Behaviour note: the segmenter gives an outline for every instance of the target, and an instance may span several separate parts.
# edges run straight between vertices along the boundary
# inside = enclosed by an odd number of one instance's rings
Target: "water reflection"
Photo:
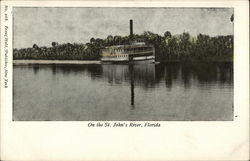
[[[14,115],[17,120],[58,120],[230,120],[232,115],[233,90],[233,63],[227,62],[213,63],[203,62],[196,62],[194,63],[175,63],[147,64],[137,64],[123,65],[113,64],[91,65],[40,65],[14,66]],[[28,111],[36,110],[32,116],[26,115],[18,110],[22,108]],[[40,112],[41,116],[34,115]],[[221,114],[217,111],[223,111]],[[54,115],[52,115],[54,109]]]
[[[130,80],[131,94],[131,109],[134,109],[134,96],[135,98],[134,91],[134,67],[131,63],[129,66]]]
[[[197,81],[201,85],[209,83],[232,84],[233,82],[233,64],[229,62],[211,63],[204,62],[200,63],[163,63],[156,65],[152,64],[128,65],[124,64],[124,65],[109,64],[99,65],[34,65],[30,66],[33,70],[36,75],[39,71],[40,67],[42,67],[42,70],[51,69],[54,76],[55,74],[61,73],[65,74],[69,73],[77,75],[86,74],[92,78],[93,80],[97,79],[101,79],[110,83],[110,85],[118,85],[124,83],[128,83],[132,84],[131,79],[138,86],[148,89],[156,87],[160,83],[164,81],[167,88],[171,88],[173,83],[174,82],[182,84],[187,88],[190,88],[192,85],[192,81]],[[21,66],[18,67],[21,68]]]
[[[42,70],[49,70],[52,68],[53,75],[60,74],[60,73],[67,74],[82,75],[86,74],[93,80],[102,80],[107,82],[111,85],[122,85],[124,82],[130,85],[131,93],[131,108],[134,109],[134,102],[135,96],[134,87],[140,87],[144,89],[144,90],[148,90],[159,87],[159,84],[165,82],[165,87],[168,89],[172,89],[173,83],[182,86],[187,89],[193,87],[191,86],[195,84],[201,87],[209,88],[209,85],[218,84],[232,85],[233,81],[233,64],[229,62],[212,63],[204,62],[197,62],[193,63],[162,63],[157,65],[153,64],[127,64],[119,65],[115,64],[93,65],[33,65],[29,67],[33,68],[34,74],[38,74],[40,66]]]

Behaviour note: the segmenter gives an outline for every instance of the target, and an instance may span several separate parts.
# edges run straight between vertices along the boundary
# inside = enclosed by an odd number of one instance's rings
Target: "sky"
[[[141,34],[145,31],[150,31],[164,36],[165,31],[170,31],[172,35],[180,34],[184,32],[187,32],[194,36],[198,35],[200,33],[212,36],[233,34],[233,23],[229,20],[234,10],[230,8],[152,8],[75,8],[13,8],[14,20],[14,48],[21,48],[32,47],[34,43],[40,46],[50,46],[53,41],[60,43],[86,43],[92,38],[105,38],[109,35],[119,35],[124,36],[129,35],[129,20],[133,19],[135,34]]]

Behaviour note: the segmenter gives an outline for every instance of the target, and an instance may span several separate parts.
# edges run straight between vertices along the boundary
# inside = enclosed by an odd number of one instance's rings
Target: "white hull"
[[[117,57],[105,58],[101,58],[101,61],[104,62],[123,62],[127,63],[134,62],[139,62],[137,63],[142,62],[140,63],[147,62],[154,63],[155,61],[155,57],[153,56],[143,56],[139,57],[133,57],[130,61],[128,57]]]

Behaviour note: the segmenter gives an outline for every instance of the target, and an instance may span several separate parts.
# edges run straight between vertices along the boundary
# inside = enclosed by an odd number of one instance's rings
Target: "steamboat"
[[[101,61],[104,62],[111,62],[116,63],[116,62],[120,63],[124,62],[127,63],[142,62],[146,62],[155,63],[155,49],[153,45],[147,44],[142,40],[138,39],[134,40],[133,37],[133,20],[130,20],[130,37],[131,39],[130,44],[123,45],[119,45],[109,46],[102,49],[101,50]]]

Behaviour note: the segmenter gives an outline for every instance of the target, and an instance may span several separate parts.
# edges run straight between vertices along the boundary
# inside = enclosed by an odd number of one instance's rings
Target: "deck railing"
[[[131,53],[138,54],[150,52],[154,52],[153,51],[152,49],[148,49],[146,50],[138,51],[134,50],[130,51],[126,51],[123,53],[128,53],[129,54]]]

